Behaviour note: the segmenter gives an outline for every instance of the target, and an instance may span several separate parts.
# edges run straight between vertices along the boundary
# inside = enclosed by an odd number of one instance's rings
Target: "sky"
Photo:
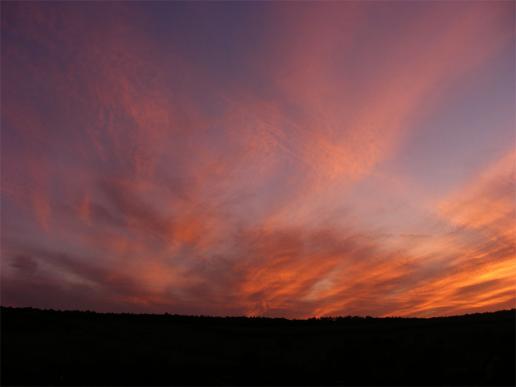
[[[515,113],[515,2],[495,1],[231,2],[1,2],[1,305],[10,306],[119,312],[265,316],[296,318],[345,315],[429,317],[516,308],[516,136]]]

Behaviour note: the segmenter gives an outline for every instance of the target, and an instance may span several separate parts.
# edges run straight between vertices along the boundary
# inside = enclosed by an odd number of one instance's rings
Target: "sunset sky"
[[[1,12],[1,305],[63,309],[216,315],[258,315],[297,318],[332,315],[433,316],[516,308],[516,243],[515,1],[214,2],[1,2]]]

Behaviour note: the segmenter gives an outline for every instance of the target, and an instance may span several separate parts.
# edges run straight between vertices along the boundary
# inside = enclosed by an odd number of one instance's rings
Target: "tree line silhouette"
[[[278,318],[186,316],[174,315],[121,314],[1,307],[1,385],[399,385],[515,385],[515,310],[428,319],[412,318],[333,317],[296,320]]]

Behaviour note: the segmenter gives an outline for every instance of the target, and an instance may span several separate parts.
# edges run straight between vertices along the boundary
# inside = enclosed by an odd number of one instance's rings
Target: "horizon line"
[[[0,312],[5,309],[30,310],[46,312],[81,313],[86,313],[102,315],[120,315],[143,316],[170,317],[198,318],[221,319],[261,319],[274,320],[297,321],[322,320],[326,321],[351,318],[362,319],[392,319],[417,320],[444,319],[501,313],[502,312],[512,312],[516,313],[516,308],[503,309],[492,311],[469,313],[450,315],[424,317],[398,316],[343,315],[331,316],[315,316],[303,318],[297,318],[277,317],[254,315],[228,315],[224,316],[220,315],[194,315],[171,313],[167,312],[161,313],[123,312],[101,312],[92,310],[70,309],[59,309],[47,308],[11,306],[0,305]]]

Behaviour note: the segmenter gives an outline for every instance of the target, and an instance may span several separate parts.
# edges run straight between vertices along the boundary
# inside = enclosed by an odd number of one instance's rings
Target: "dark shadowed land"
[[[104,314],[89,312],[68,312],[2,307],[1,385],[515,385],[515,310],[429,319],[401,318],[370,318],[350,317],[298,320],[232,317],[228,318],[156,315]]]

